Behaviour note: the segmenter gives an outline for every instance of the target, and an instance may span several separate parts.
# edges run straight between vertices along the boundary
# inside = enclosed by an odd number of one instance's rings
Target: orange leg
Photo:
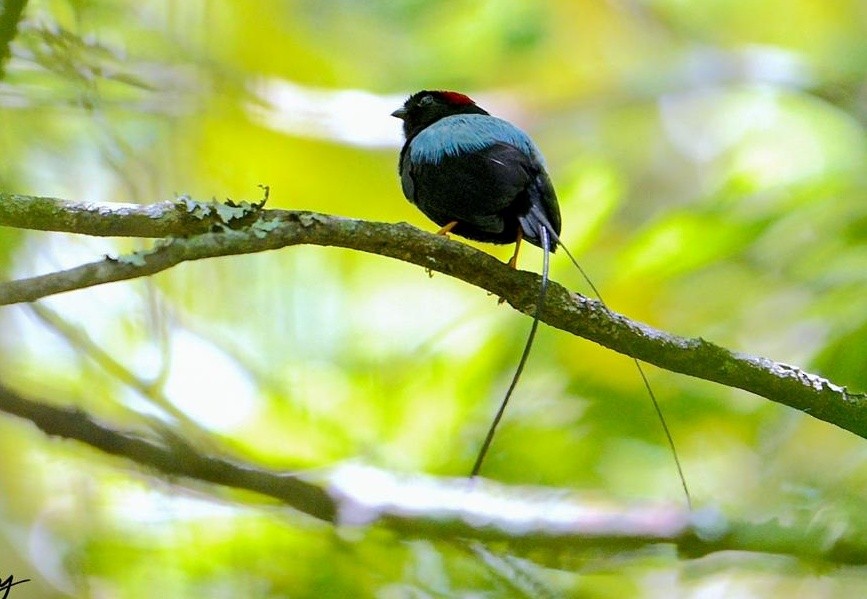
[[[437,233],[437,235],[441,235],[446,236],[451,232],[454,227],[458,225],[458,221],[455,220],[450,222],[441,228]]]
[[[517,267],[517,261],[521,244],[523,237],[523,230],[519,227],[518,229],[515,248],[513,255],[508,262],[508,264],[511,268],[516,269]]]
[[[521,244],[523,237],[523,232],[521,228],[519,228],[517,234],[515,249],[514,253],[507,263],[510,268],[516,269],[517,265],[517,261]],[[501,304],[505,302],[505,298],[500,297],[497,304]]]

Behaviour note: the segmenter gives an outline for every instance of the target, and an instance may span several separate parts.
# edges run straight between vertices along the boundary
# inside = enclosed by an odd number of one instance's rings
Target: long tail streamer
[[[538,327],[540,317],[547,291],[549,279],[549,235],[553,237],[556,244],[561,247],[603,306],[608,309],[607,305],[595,285],[571,253],[560,241],[559,236],[546,226],[540,226],[543,254],[542,282],[533,320],[524,349],[507,391],[487,433],[472,470],[471,477],[477,476],[492,442],[496,429],[502,418],[508,403],[516,387],[527,361]],[[688,507],[691,511],[692,505],[691,496],[673,438],[653,389],[638,359],[632,358],[650,398],[672,454]]]
[[[650,398],[655,411],[660,422],[673,457],[677,471],[685,496],[688,508],[692,511],[692,501],[691,496],[672,435],[665,419],[659,403],[641,364],[638,359],[633,357],[632,359],[637,369]],[[559,237],[555,236],[555,240],[560,248],[562,248],[572,263],[580,273],[600,302],[607,310],[608,306],[595,286],[584,270],[574,257],[564,245],[560,243]]]
[[[543,250],[542,282],[540,288],[532,325],[519,362],[506,393],[488,431],[471,472],[471,477],[477,476],[493,439],[497,427],[504,413],[508,403],[516,387],[526,363],[537,331],[541,312],[547,292],[548,284],[549,262],[550,253],[549,248],[549,232],[546,226],[539,227]]]

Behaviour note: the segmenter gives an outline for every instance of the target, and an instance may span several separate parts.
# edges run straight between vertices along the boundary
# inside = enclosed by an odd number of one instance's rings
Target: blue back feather
[[[499,143],[507,143],[517,148],[543,166],[544,160],[540,152],[528,135],[507,121],[489,115],[473,114],[463,114],[444,117],[422,130],[410,143],[410,159],[415,163],[438,164],[444,156],[454,156],[475,152]]]

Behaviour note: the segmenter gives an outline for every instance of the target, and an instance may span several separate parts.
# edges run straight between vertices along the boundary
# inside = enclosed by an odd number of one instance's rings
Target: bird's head
[[[461,114],[489,114],[488,112],[476,105],[472,99],[465,95],[458,92],[448,91],[435,91],[425,90],[416,93],[409,97],[402,107],[392,113],[392,115],[403,120],[403,131],[408,140],[421,130],[444,117]]]

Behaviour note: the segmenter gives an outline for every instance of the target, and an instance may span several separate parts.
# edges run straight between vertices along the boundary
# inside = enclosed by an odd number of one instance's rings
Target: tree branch
[[[194,202],[186,198],[146,205],[121,203],[79,202],[54,198],[4,193],[0,192],[0,225],[25,229],[75,233],[96,236],[159,238],[173,236],[186,236],[207,232],[213,227],[224,223],[223,219],[231,220],[233,208],[224,204]],[[235,208],[235,216],[253,215],[253,210],[240,210]],[[244,224],[242,219],[235,225]]]
[[[526,271],[516,271],[491,256],[459,242],[424,232],[405,223],[394,224],[363,221],[303,211],[261,210],[261,204],[203,204],[186,199],[146,206],[103,203],[77,203],[48,198],[0,194],[0,225],[98,235],[132,236],[195,235],[186,239],[170,238],[158,242],[152,250],[116,259],[111,258],[54,273],[0,284],[0,305],[32,301],[53,294],[154,274],[186,261],[266,251],[299,244],[343,247],[394,258],[452,276],[501,297],[516,309],[530,315],[534,310],[540,276]],[[672,371],[738,388],[794,408],[867,439],[867,395],[849,393],[846,388],[793,366],[728,350],[705,340],[678,337],[608,310],[605,306],[552,282],[541,318],[546,324],[595,342],[610,349]]]
[[[174,434],[165,434],[161,443],[129,432],[117,431],[84,412],[26,398],[0,383],[0,410],[27,420],[49,435],[79,441],[112,455],[123,457],[164,474],[256,492],[324,522],[346,526],[379,525],[411,537],[506,542],[510,551],[533,552],[534,559],[546,561],[539,549],[551,555],[561,548],[583,551],[635,549],[658,543],[674,544],[684,556],[695,557],[718,551],[735,550],[785,554],[805,559],[859,565],[867,563],[867,540],[854,526],[832,533],[814,524],[768,522],[758,526],[748,522],[725,522],[719,514],[708,511],[692,514],[681,508],[661,505],[621,506],[584,501],[577,497],[564,497],[562,490],[504,486],[480,479],[444,479],[418,475],[400,476],[368,466],[350,464],[306,474],[274,472],[214,456],[203,455]]]

